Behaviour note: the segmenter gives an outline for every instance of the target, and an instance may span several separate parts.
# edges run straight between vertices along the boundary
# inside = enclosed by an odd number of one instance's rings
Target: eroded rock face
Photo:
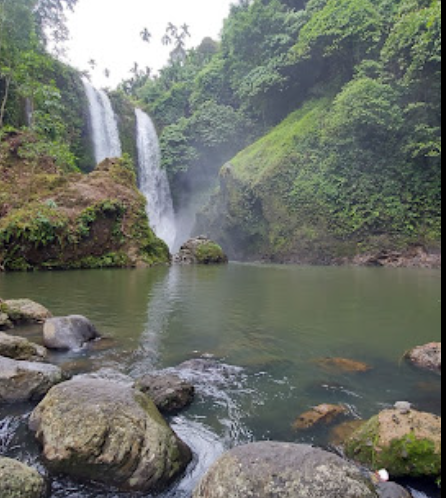
[[[40,401],[52,387],[64,380],[64,376],[62,370],[58,367],[52,365],[39,363],[20,361],[13,360],[9,358],[0,357],[0,403],[7,403],[31,401]]]
[[[177,413],[187,407],[193,402],[196,388],[176,375],[164,373],[158,374],[147,375],[137,380],[137,388],[148,395],[152,399],[159,410],[163,413],[170,414]]]
[[[37,471],[17,461],[0,457],[0,494],[1,498],[43,498],[46,492],[46,484],[44,480]]]
[[[45,348],[20,337],[13,336],[0,332],[0,356],[22,361],[32,361],[41,362],[47,360],[47,352]]]
[[[431,343],[426,345],[417,347],[410,351],[406,356],[408,360],[418,367],[438,372],[442,371],[442,343]]]
[[[192,459],[191,451],[168,426],[150,399],[143,393],[122,384],[98,379],[73,379],[54,388],[31,415],[30,426],[43,447],[43,455],[49,468],[55,472],[69,475],[79,479],[104,482],[124,490],[150,492],[164,488],[183,472]]]
[[[44,327],[43,333],[44,343],[47,348],[57,350],[74,350],[82,348],[85,344],[98,338],[99,334],[94,325],[86,318],[82,316],[74,315],[73,316],[53,318],[46,321]]]
[[[313,497],[336,498],[376,498],[377,495],[371,482],[356,467],[334,455],[308,446],[282,443],[264,442],[236,448],[225,455],[212,467],[194,493],[193,498],[304,498]]]
[[[423,413],[412,410],[407,413],[403,413],[399,410],[394,409],[384,411],[369,421],[353,435],[346,445],[346,452],[349,457],[375,470],[379,468],[386,468],[393,477],[421,477],[436,478],[441,475],[442,463],[442,425],[441,418],[428,413]]]
[[[300,416],[293,425],[294,430],[307,430],[322,424],[329,425],[337,418],[348,413],[348,411],[345,406],[337,405],[324,404],[316,407]]]
[[[7,300],[0,303],[2,313],[8,316],[9,321],[13,324],[43,323],[48,319],[52,317],[51,313],[43,306],[29,299],[21,299],[19,300]]]
[[[228,263],[228,258],[220,246],[206,237],[201,236],[188,241],[182,246],[179,253],[173,257],[173,262],[177,264],[187,265],[200,264],[208,265],[213,264],[224,264]]]

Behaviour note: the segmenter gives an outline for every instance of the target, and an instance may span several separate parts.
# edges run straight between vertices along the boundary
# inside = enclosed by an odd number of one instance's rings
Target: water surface
[[[214,357],[230,367],[192,378],[198,385],[198,400],[187,412],[172,420],[173,427],[192,447],[198,458],[185,479],[165,494],[165,498],[187,497],[199,478],[222,452],[236,444],[265,439],[312,443],[324,446],[329,444],[329,431],[320,429],[307,433],[296,433],[291,426],[301,413],[320,403],[343,403],[350,408],[349,418],[367,418],[400,400],[411,401],[420,410],[441,414],[441,377],[415,369],[402,360],[405,351],[414,346],[441,339],[441,273],[433,271],[342,268],[319,268],[264,266],[231,264],[227,267],[181,267],[126,271],[102,271],[0,275],[0,296],[7,298],[29,297],[47,306],[55,315],[80,314],[89,316],[108,339],[94,349],[77,353],[53,355],[52,360],[74,373],[105,368],[117,370],[135,377],[155,369],[171,368],[191,358]],[[0,452],[40,466],[37,449],[25,426],[32,406],[0,407]],[[52,498],[125,497],[105,487],[82,486],[65,479],[54,479]],[[374,369],[365,374],[349,374],[324,370],[315,360],[325,357],[345,357],[369,363]],[[42,339],[38,326],[19,331],[37,342]],[[429,497],[440,496],[434,489],[423,487]],[[410,484],[422,489],[423,483]]]

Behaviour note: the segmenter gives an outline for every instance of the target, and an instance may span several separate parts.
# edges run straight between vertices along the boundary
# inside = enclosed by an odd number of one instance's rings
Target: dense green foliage
[[[171,63],[158,77],[146,81],[135,93],[155,119],[161,132],[164,164],[176,190],[184,189],[185,180],[195,188],[218,170],[239,151],[254,143],[222,170],[220,192],[213,200],[199,227],[227,245],[231,255],[326,261],[378,249],[403,249],[412,243],[436,247],[441,237],[441,4],[438,0],[313,0],[308,1],[255,0],[240,2],[233,6],[224,26],[221,43],[204,57],[203,46],[191,51],[183,64]],[[295,110],[277,129],[270,130]]]

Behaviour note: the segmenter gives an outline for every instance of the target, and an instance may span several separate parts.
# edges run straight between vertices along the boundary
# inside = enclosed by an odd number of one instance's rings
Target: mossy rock
[[[35,470],[17,461],[7,458],[0,457],[0,496],[3,498],[42,498],[45,496],[47,487],[43,477]]]
[[[187,241],[181,248],[179,253],[174,258],[174,262],[178,264],[197,264],[201,265],[224,264],[228,263],[228,259],[221,246],[205,237],[201,236]]]
[[[435,415],[413,411],[404,414],[397,410],[385,410],[362,426],[346,443],[346,453],[350,458],[375,470],[386,467],[393,477],[416,477],[437,478],[441,475],[442,467],[442,434],[441,419]]]

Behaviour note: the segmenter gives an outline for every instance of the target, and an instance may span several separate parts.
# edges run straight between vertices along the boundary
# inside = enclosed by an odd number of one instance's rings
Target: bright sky
[[[170,49],[162,45],[161,39],[169,22],[179,26],[185,23],[189,25],[192,36],[188,41],[188,47],[197,46],[205,36],[210,36],[215,39],[219,36],[225,18],[229,12],[230,5],[235,0],[79,0],[75,13],[69,15],[69,24],[71,39],[67,47],[68,61],[77,68],[83,70],[90,70],[88,63],[91,59],[97,61],[98,67],[92,75],[95,86],[115,86],[123,79],[131,76],[130,71],[136,61],[142,69],[148,66],[157,71],[168,61]],[[146,26],[153,36],[150,45],[142,41],[140,33]],[[110,79],[105,78],[104,71],[107,67],[111,72]]]

